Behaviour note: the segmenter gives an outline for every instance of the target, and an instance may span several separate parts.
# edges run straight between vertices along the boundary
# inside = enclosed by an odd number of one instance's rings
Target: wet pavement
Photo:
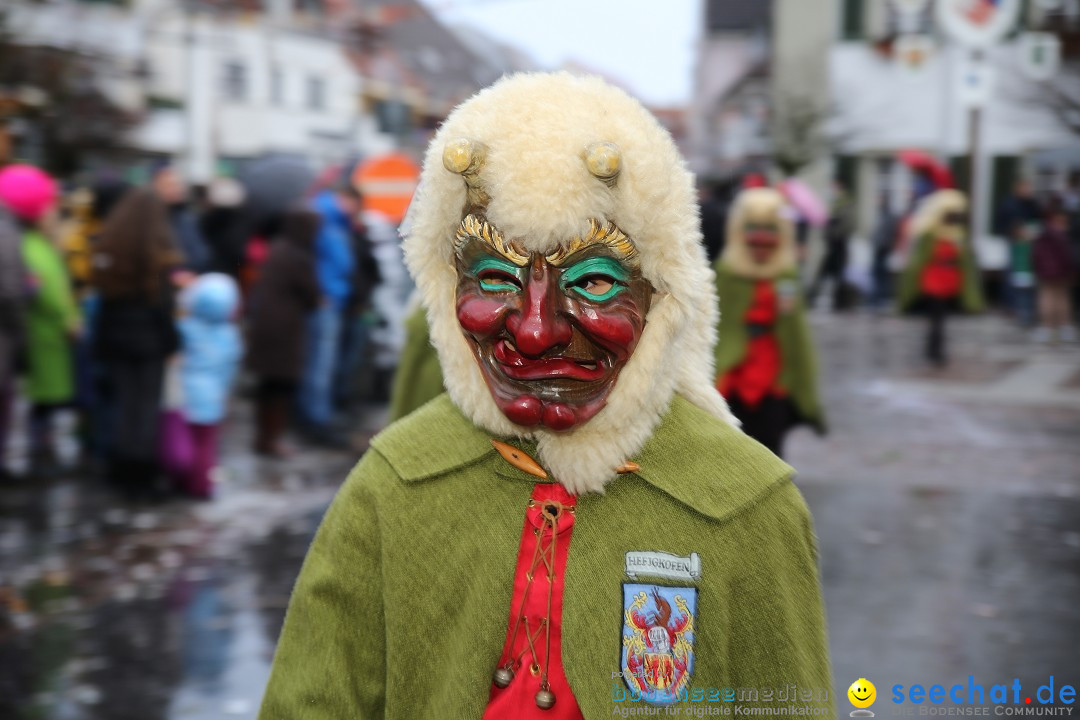
[[[875,681],[881,693],[894,684],[968,682],[1042,684],[1050,676],[1080,685],[1080,415],[1080,348],[1035,348],[1003,320],[991,317],[953,324],[953,365],[946,371],[928,369],[919,358],[922,324],[890,316],[818,314],[813,319],[822,355],[831,433],[823,440],[802,429],[792,435],[787,452],[817,521],[837,692],[861,676]],[[356,453],[307,450],[288,462],[259,462],[247,453],[250,408],[239,400],[226,433],[223,454],[227,474],[214,501],[131,506],[79,474],[0,489],[0,718],[46,718],[64,720],[201,720],[255,717],[292,583],[322,512],[356,458]],[[357,428],[358,445],[381,421],[381,410],[373,407]]]
[[[1060,682],[1080,683],[1080,424],[1080,394],[1070,382],[1080,368],[1080,348],[1037,346],[997,317],[958,321],[951,326],[952,362],[946,370],[930,369],[918,358],[924,327],[920,321],[893,317],[817,315],[814,328],[824,355],[825,397],[832,433],[822,440],[801,429],[791,437],[787,459],[801,472],[798,481],[814,514],[819,538],[837,697],[843,700],[848,684],[863,676],[885,688],[898,684],[967,684],[969,675],[988,687],[1017,678],[1031,691],[1053,676]]]
[[[202,720],[255,717],[269,672],[270,661],[295,577],[323,512],[356,459],[357,452],[304,451],[288,462],[259,461],[247,452],[250,434],[249,405],[238,402],[224,439],[222,453],[225,472],[213,502],[177,500],[154,504],[126,503],[98,481],[74,474],[51,482],[36,481],[0,490],[0,718],[47,718],[61,720]],[[385,413],[379,408],[367,414],[368,422],[378,423]],[[355,436],[358,446],[370,435],[362,423]]]

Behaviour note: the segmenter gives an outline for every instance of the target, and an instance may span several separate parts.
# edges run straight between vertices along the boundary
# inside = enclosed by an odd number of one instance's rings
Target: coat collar
[[[635,475],[696,511],[717,520],[724,520],[793,474],[792,468],[742,432],[697,407],[681,396],[676,396],[655,432],[634,460],[641,466]],[[537,478],[513,467],[499,456],[491,444],[491,436],[473,425],[444,393],[406,418],[392,425],[372,440],[372,447],[383,456],[402,480],[407,483],[432,480],[463,467],[486,464],[494,474],[507,479],[537,483]],[[501,439],[536,458],[535,443],[514,438]]]

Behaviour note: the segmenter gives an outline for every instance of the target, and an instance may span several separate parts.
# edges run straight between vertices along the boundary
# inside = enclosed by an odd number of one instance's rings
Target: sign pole
[[[971,242],[976,241],[982,202],[979,193],[979,184],[978,180],[980,165],[982,114],[983,102],[973,102],[969,108],[968,117],[968,180],[967,184],[968,200],[968,236]],[[983,54],[981,50],[976,50],[972,52],[971,61],[973,66],[980,66],[983,61]]]
[[[981,142],[982,107],[992,99],[991,81],[993,74],[986,51],[997,45],[1018,25],[1024,0],[981,0],[977,3],[966,0],[935,0],[935,16],[939,25],[949,38],[960,45],[970,49],[961,88],[968,106],[968,177],[969,213],[968,224],[971,240],[976,242],[983,202],[979,192],[981,183],[979,179]]]

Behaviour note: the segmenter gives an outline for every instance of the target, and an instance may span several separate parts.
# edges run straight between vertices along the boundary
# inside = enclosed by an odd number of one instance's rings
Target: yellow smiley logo
[[[876,701],[876,688],[871,682],[864,678],[860,678],[849,686],[848,691],[848,698],[852,705],[857,708],[868,708]]]

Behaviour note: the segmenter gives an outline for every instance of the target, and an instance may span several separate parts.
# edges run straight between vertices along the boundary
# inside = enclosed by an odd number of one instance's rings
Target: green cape
[[[925,233],[920,236],[908,262],[901,275],[898,296],[898,306],[901,311],[909,311],[922,294],[920,285],[923,271],[929,260],[933,246],[933,233]],[[970,243],[964,240],[960,256],[962,282],[960,298],[960,306],[965,312],[974,313],[983,311],[985,306],[981,290],[978,271]]]
[[[489,698],[494,670],[506,641],[515,570],[527,502],[538,479],[509,465],[492,447],[489,435],[474,426],[444,394],[379,434],[332,504],[312,544],[292,596],[260,716],[261,720],[481,718]],[[750,707],[788,707],[775,693],[796,685],[799,691],[826,697],[793,705],[820,707],[830,719],[834,711],[816,543],[808,510],[791,479],[792,469],[736,428],[676,396],[650,440],[634,458],[640,468],[613,480],[603,493],[579,497],[564,576],[563,659],[566,676],[585,719],[611,718],[615,709],[642,705],[614,699],[627,694],[620,672],[624,616],[624,582],[656,583],[697,589],[693,666],[689,691],[740,687],[754,693],[739,704]],[[679,556],[699,555],[701,572],[694,580],[629,579],[625,555],[632,551],[666,552]],[[536,458],[532,443],[508,440]],[[681,711],[705,704],[690,700]]]
[[[825,415],[819,399],[817,357],[806,316],[800,288],[795,294],[795,308],[780,314],[775,328],[782,359],[782,366],[778,384],[787,392],[800,416],[800,420],[809,424],[819,432],[826,431]],[[744,318],[752,302],[754,287],[757,280],[736,274],[719,259],[715,265],[717,294],[719,299],[721,315],[715,352],[717,382],[727,372],[741,363],[746,355],[749,336]],[[776,278],[772,282],[790,282],[798,289],[798,277],[792,270]]]
[[[419,307],[405,320],[406,340],[394,378],[390,403],[390,421],[395,421],[409,414],[443,392],[444,388],[441,369],[436,351],[430,342],[429,330],[426,315],[422,307]]]

